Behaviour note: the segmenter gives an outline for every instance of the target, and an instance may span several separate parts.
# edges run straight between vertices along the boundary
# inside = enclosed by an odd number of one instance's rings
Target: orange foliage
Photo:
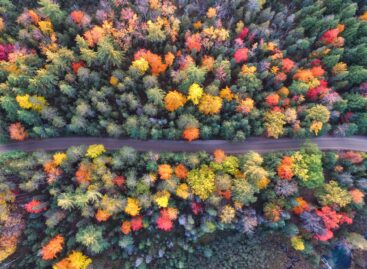
[[[187,48],[192,51],[192,50],[196,50],[196,52],[200,52],[201,48],[201,38],[199,33],[198,33],[191,35],[192,36],[188,35],[186,37],[186,43],[185,43]]]
[[[73,10],[75,11],[72,11],[70,15],[74,23],[79,24],[77,25],[81,24],[81,23],[83,19],[84,15],[83,11],[77,10]]]
[[[78,182],[78,183],[82,184],[83,183],[89,183],[91,180],[91,174],[90,167],[88,165],[81,163],[83,164],[80,164],[79,168],[76,173],[76,178]]]
[[[282,214],[283,210],[280,206],[276,204],[270,203],[271,204],[267,204],[264,208],[264,213],[266,218],[274,222],[276,222],[280,221],[281,217],[281,212]]]
[[[31,10],[30,11],[29,9],[28,14],[34,24],[38,24],[40,20],[40,18],[35,11]]]
[[[159,165],[158,169],[158,173],[161,179],[166,180],[170,179],[172,176],[173,171],[170,165],[166,164],[162,164],[160,165]]]
[[[287,156],[285,156],[280,164],[277,169],[278,176],[283,179],[290,180],[291,180],[294,174],[293,175],[292,167],[293,163],[291,157]]]
[[[84,37],[89,46],[92,47],[98,43],[104,35],[104,31],[102,27],[98,26],[94,26],[92,29],[84,33]]]
[[[218,194],[227,200],[230,200],[232,195],[232,194],[231,190],[222,190],[217,192],[219,193]]]
[[[325,74],[325,70],[320,66],[314,66],[316,67],[312,67],[311,72],[312,73],[314,77],[320,77],[324,75]]]
[[[364,196],[365,196],[363,192],[358,189],[353,189],[349,191],[349,193],[351,196],[354,203],[359,204],[363,204],[364,202]]]
[[[254,103],[253,99],[249,98],[245,98],[245,99],[239,101],[239,103],[236,108],[236,111],[241,113],[246,114],[250,113],[253,109],[254,107]]]
[[[160,215],[165,218],[167,218],[171,220],[176,220],[178,215],[178,210],[176,208],[168,207],[170,208],[165,208],[160,211]]]
[[[95,217],[98,222],[103,222],[108,220],[111,216],[112,215],[105,210],[99,209],[98,210],[95,216]]]
[[[213,57],[212,56],[208,56],[206,54],[202,59],[202,67],[206,68],[209,72],[210,71],[213,69],[215,61]]]
[[[57,235],[53,238],[44,246],[43,247],[41,251],[42,259],[45,260],[50,260],[54,259],[59,252],[61,252],[64,244],[64,239],[61,235]]]
[[[299,215],[303,213],[305,211],[309,211],[310,209],[308,204],[302,197],[299,197],[295,198],[295,200],[297,205],[293,207],[293,211],[294,213]]]
[[[124,221],[121,226],[120,229],[123,234],[128,235],[131,231],[131,223],[128,221]]]
[[[28,136],[28,134],[24,128],[21,123],[17,122],[10,125],[8,129],[9,131],[10,138],[14,140],[21,141],[27,138]]]
[[[358,152],[349,151],[347,152],[343,152],[339,154],[339,157],[342,159],[346,159],[350,161],[350,162],[354,164],[358,164],[363,162],[363,156]]]
[[[297,80],[299,80],[303,82],[307,82],[313,79],[314,77],[310,69],[302,69],[298,70],[296,74],[295,74],[293,78]]]
[[[224,160],[226,156],[224,151],[220,149],[216,149],[213,154],[214,156],[214,160],[216,163],[220,163]]]
[[[183,138],[191,142],[193,140],[195,140],[199,138],[200,134],[200,132],[198,128],[186,128],[183,132]]]
[[[165,103],[165,107],[168,111],[172,112],[178,109],[183,106],[186,102],[187,100],[185,96],[179,92],[175,90],[168,92],[164,99]]]
[[[175,167],[175,173],[177,177],[181,179],[185,179],[186,178],[188,174],[188,170],[187,169],[183,164],[180,164]]]
[[[172,52],[168,52],[165,56],[165,63],[169,66],[171,66],[173,64],[175,57],[173,53]]]
[[[274,106],[278,105],[279,101],[279,99],[280,99],[278,94],[274,93],[269,95],[266,97],[266,103],[270,106]]]
[[[289,73],[295,66],[294,60],[293,62],[292,60],[288,58],[284,58],[282,61],[282,66],[285,73]]]
[[[48,175],[47,180],[48,183],[50,184],[56,181],[56,178],[62,174],[62,170],[56,165],[54,161],[48,161],[44,163],[43,168],[44,172]]]
[[[161,73],[164,73],[166,70],[169,64],[169,63],[164,64],[162,61],[162,58],[158,55],[146,50],[142,49],[140,50],[134,55],[134,59],[137,60],[141,58],[143,58],[148,62],[152,72],[152,75],[157,76]],[[172,56],[168,56],[168,61],[170,61],[170,57],[172,60]]]
[[[235,96],[234,95],[229,87],[227,85],[227,87],[222,89],[220,92],[220,96],[222,99],[226,99],[228,101],[232,101]]]

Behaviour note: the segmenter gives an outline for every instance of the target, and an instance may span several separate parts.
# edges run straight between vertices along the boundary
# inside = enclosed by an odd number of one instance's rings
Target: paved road
[[[228,153],[236,154],[251,151],[261,152],[266,152],[298,149],[306,140],[302,139],[281,138],[277,140],[265,138],[248,138],[246,141],[238,143],[222,140],[199,140],[191,142],[182,141],[160,140],[146,140],[120,139],[96,137],[60,137],[62,138],[34,139],[0,145],[0,152],[7,152],[15,150],[19,150],[28,152],[41,150],[46,151],[64,150],[71,146],[98,144],[103,144],[108,149],[118,149],[124,146],[129,146],[134,148],[138,151],[147,151],[162,152],[166,151],[177,152],[189,152],[204,151],[211,152],[219,148]],[[337,137],[326,136],[324,137],[309,139],[318,145],[321,150],[351,150],[367,152],[367,136]]]

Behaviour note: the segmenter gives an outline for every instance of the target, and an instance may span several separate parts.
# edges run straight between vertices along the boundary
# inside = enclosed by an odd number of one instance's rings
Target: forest
[[[367,269],[367,154],[353,139],[367,139],[367,0],[48,0],[0,0],[0,268],[9,269],[122,269],[192,269]],[[279,144],[285,140],[300,144],[267,154],[261,145],[256,151],[240,150],[241,154],[230,154],[215,144],[237,142],[244,147],[255,140]],[[116,145],[110,147],[113,141],[148,141],[152,143],[174,143],[195,148],[196,152],[177,152],[168,146],[159,152]],[[345,136],[353,136],[348,144],[335,147],[319,145],[323,152],[311,141],[343,140]],[[67,138],[83,142],[63,147],[56,142]],[[39,145],[53,137],[59,137],[49,150]],[[205,150],[198,142],[207,143],[217,150]],[[99,138],[111,144],[84,141]]]
[[[307,268],[318,268],[322,255],[338,244],[343,244],[356,251],[367,250],[366,230],[367,209],[365,205],[365,195],[367,191],[367,154],[349,151],[321,152],[314,144],[306,144],[300,150],[262,154],[254,152],[231,156],[218,149],[212,154],[203,152],[193,153],[139,153],[127,146],[115,151],[106,151],[103,145],[79,146],[70,148],[63,152],[36,152],[32,153],[16,152],[1,155],[0,164],[1,215],[0,220],[4,227],[0,235],[0,261],[9,257],[10,268],[54,268],[85,269],[94,262],[105,260],[118,262],[118,266],[91,267],[96,268],[217,268],[215,264],[226,264],[227,268],[240,268],[239,263],[246,267],[241,268],[274,268],[269,265],[285,259],[284,252],[276,248],[276,235],[282,236],[282,244],[288,244],[289,252],[296,252],[309,264]],[[236,241],[236,248],[244,250],[236,256],[219,248]],[[267,239],[267,251],[258,248]],[[218,252],[225,256],[213,255]],[[281,257],[274,257],[274,252]]]
[[[0,0],[0,141],[19,140],[60,136],[98,136],[127,137],[139,139],[183,139],[187,140],[220,138],[228,140],[242,141],[250,136],[283,137],[307,137],[328,134],[343,136],[367,133],[366,95],[367,91],[367,11],[365,1],[337,0],[312,1],[308,0],[280,1],[270,0],[200,1],[178,0],[149,0],[53,1],[49,0],[29,1]]]

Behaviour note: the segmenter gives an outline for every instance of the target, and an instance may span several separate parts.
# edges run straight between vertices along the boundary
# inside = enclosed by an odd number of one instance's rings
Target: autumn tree
[[[9,129],[9,134],[11,139],[19,141],[21,141],[25,140],[28,136],[28,134],[24,127],[23,127],[21,123],[17,122],[10,125],[8,131]]]
[[[283,113],[276,111],[270,111],[265,113],[264,118],[265,123],[264,124],[267,132],[267,136],[277,138],[283,134],[284,130],[284,126],[286,122],[285,120],[285,116]]]

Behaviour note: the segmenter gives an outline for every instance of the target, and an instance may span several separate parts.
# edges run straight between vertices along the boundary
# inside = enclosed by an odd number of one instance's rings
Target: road
[[[189,142],[184,141],[162,140],[144,140],[120,139],[97,137],[62,137],[58,138],[34,139],[0,145],[0,153],[8,152],[16,150],[29,152],[36,151],[51,151],[64,150],[72,146],[98,144],[103,144],[107,149],[111,150],[118,149],[124,146],[128,146],[136,149],[138,151],[169,152],[189,152],[204,151],[211,152],[219,148],[228,153],[236,154],[251,151],[255,151],[260,153],[276,151],[293,150],[297,149],[307,140],[303,139],[282,138],[278,140],[258,137],[252,137],[247,139],[243,142],[234,142],[222,140],[200,140]],[[367,136],[337,137],[326,136],[322,137],[309,139],[314,143],[318,145],[321,150],[350,150],[367,152]]]

